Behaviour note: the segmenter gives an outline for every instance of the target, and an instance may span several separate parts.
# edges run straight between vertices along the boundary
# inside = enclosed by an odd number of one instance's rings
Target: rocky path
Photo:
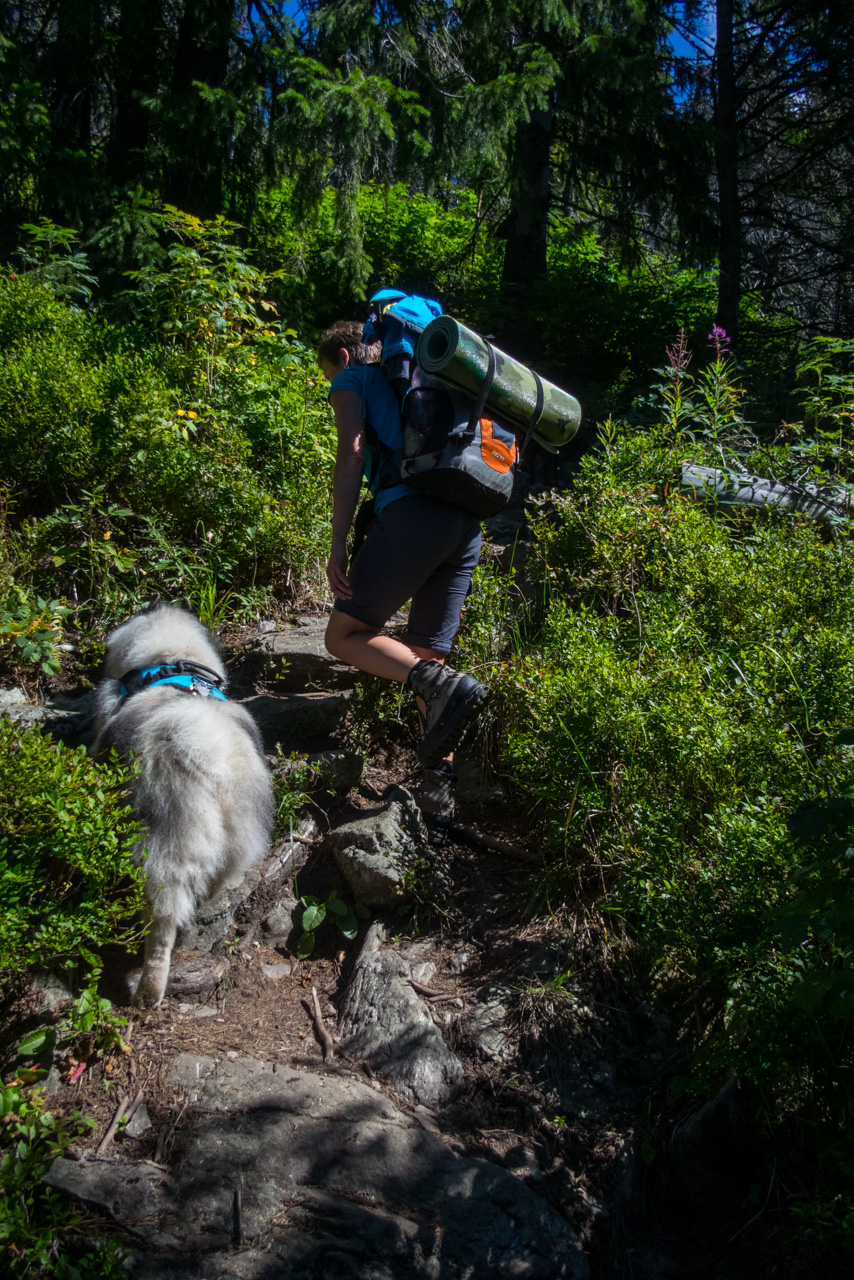
[[[406,759],[371,767],[348,747],[341,730],[356,675],[331,660],[322,645],[323,620],[305,619],[284,631],[260,630],[231,662],[233,693],[256,715],[267,747],[310,754],[315,801],[293,838],[286,837],[238,889],[205,906],[179,943],[167,999],[159,1010],[129,1013],[128,1052],[121,1060],[56,1059],[48,1080],[52,1109],[60,1116],[81,1108],[99,1127],[50,1168],[48,1184],[84,1205],[98,1229],[118,1230],[129,1249],[127,1271],[141,1280],[237,1278],[477,1280],[481,1277],[551,1277],[726,1275],[698,1264],[697,1241],[645,1226],[642,1119],[672,1045],[668,1021],[613,974],[594,919],[525,924],[524,907],[539,882],[536,849],[521,849],[522,857],[460,841],[438,852],[429,845],[406,779]],[[356,941],[346,944],[329,923],[309,960],[295,960],[303,893],[324,898],[333,890],[371,912]],[[6,691],[0,707],[24,726],[40,721],[68,741],[86,741],[87,696],[65,696],[39,708]],[[471,761],[464,770],[465,820],[475,824],[496,813],[497,794]],[[67,992],[44,977],[29,1004],[30,1024],[61,1014]],[[109,976],[113,1003],[126,1004],[130,962],[115,956]],[[109,1125],[124,1105],[131,1118],[110,1137]],[[700,1157],[687,1143],[686,1180]]]

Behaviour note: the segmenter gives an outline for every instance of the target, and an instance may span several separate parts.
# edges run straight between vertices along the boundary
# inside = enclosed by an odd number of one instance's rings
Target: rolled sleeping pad
[[[575,397],[537,375],[527,367],[493,346],[495,362],[494,376],[486,396],[484,411],[493,414],[498,420],[522,433],[527,432],[538,405],[538,383],[542,390],[542,410],[531,435],[546,450],[554,452],[574,436],[581,422],[581,408]],[[475,401],[479,399],[488,373],[490,346],[485,339],[450,316],[444,315],[433,320],[423,331],[416,349],[416,363],[428,376]]]

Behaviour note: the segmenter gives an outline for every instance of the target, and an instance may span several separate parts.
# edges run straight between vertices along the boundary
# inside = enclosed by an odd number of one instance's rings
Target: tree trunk
[[[733,31],[733,0],[716,0],[715,102],[714,109],[714,146],[718,200],[718,256],[719,260],[717,325],[725,330],[734,348],[738,341],[738,315],[741,290],[742,262],[742,237],[739,180],[736,80]]]
[[[164,0],[122,0],[119,23],[119,36],[115,67],[115,111],[110,141],[110,175],[115,185],[124,185],[139,181],[145,183],[147,176],[144,153],[150,139],[150,114],[140,99],[146,95],[155,95],[162,87],[164,69],[162,65],[164,30]]]
[[[171,131],[164,195],[167,201],[202,218],[212,217],[221,211],[223,170],[225,155],[216,105],[203,100],[193,85],[198,82],[215,89],[222,86],[227,74],[236,0],[186,0],[179,23],[170,92],[172,110],[176,125]]]
[[[96,0],[60,0],[57,10],[57,36],[52,52],[52,81],[53,150],[56,155],[72,151],[89,152],[91,146],[93,85],[99,72],[94,64],[98,29],[100,25],[100,7]]]
[[[554,114],[550,111],[532,110],[530,120],[517,125],[514,146],[514,170],[511,185],[511,208],[505,223],[506,247],[502,273],[502,286],[524,286],[547,273],[547,241],[551,188],[550,152]]]

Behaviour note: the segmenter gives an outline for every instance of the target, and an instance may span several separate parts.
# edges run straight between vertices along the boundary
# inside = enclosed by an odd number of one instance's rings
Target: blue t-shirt
[[[416,492],[409,484],[391,478],[398,469],[391,464],[392,456],[403,449],[403,431],[397,399],[380,365],[350,366],[336,376],[331,384],[329,395],[338,391],[354,391],[360,398],[359,412],[368,425],[364,464],[364,474],[374,500],[377,514],[393,501]]]

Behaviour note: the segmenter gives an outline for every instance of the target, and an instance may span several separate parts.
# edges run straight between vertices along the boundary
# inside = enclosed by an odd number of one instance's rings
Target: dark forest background
[[[655,259],[717,274],[716,321],[737,345],[745,303],[753,317],[786,321],[801,332],[849,333],[854,319],[851,272],[854,103],[854,18],[849,4],[790,0],[530,0],[425,0],[367,5],[356,0],[307,0],[303,5],[230,0],[37,0],[0,6],[0,247],[8,255],[18,243],[21,225],[43,216],[99,241],[102,267],[119,270],[140,248],[133,216],[144,194],[204,219],[223,214],[260,235],[265,195],[288,183],[301,216],[311,215],[327,192],[334,192],[338,293],[320,299],[310,318],[321,322],[377,280],[357,202],[362,183],[399,183],[450,208],[468,191],[477,202],[471,235],[495,237],[503,249],[498,296],[516,315],[550,273],[550,251],[595,231],[606,252],[628,268]]]

